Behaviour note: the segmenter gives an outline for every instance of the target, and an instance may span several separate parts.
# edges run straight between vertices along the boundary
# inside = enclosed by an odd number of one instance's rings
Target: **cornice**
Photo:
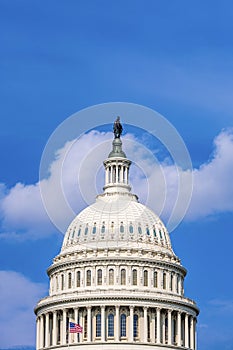
[[[199,314],[199,309],[195,303],[195,302],[187,298],[182,298],[181,300],[175,299],[170,299],[157,296],[149,298],[146,296],[139,299],[137,297],[121,296],[98,296],[80,297],[74,296],[76,297],[72,297],[56,300],[48,300],[42,299],[39,303],[34,309],[35,315],[42,311],[46,311],[48,308],[52,308],[56,307],[56,310],[66,308],[72,308],[74,303],[77,303],[76,307],[85,307],[93,302],[97,304],[92,306],[100,305],[102,301],[104,305],[108,307],[107,302],[109,302],[109,306],[115,305],[117,303],[123,303],[122,306],[126,306],[124,303],[127,302],[127,307],[131,305],[139,307],[147,306],[150,307],[156,307],[157,305],[151,305],[155,303],[163,305],[158,305],[158,306],[162,308],[174,309],[175,305],[178,309],[182,308],[183,311],[187,310],[192,310],[196,316]],[[41,301],[44,304],[40,305]]]
[[[120,263],[125,264],[130,264],[130,266],[138,264],[143,264],[143,266],[157,267],[172,269],[176,270],[177,272],[181,272],[185,278],[187,271],[182,265],[164,260],[160,260],[152,258],[151,259],[140,257],[142,258],[136,257],[91,257],[84,260],[76,260],[64,261],[55,263],[48,268],[47,271],[48,277],[53,273],[63,269],[67,269],[77,267],[91,266],[89,265],[96,266],[99,262],[104,263],[107,265],[115,264],[119,265]]]

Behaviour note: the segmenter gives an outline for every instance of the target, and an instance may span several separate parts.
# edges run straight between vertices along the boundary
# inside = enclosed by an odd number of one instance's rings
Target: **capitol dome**
[[[168,254],[174,254],[171,247],[170,237],[164,225],[158,216],[150,209],[138,202],[137,197],[129,193],[115,192],[117,193],[107,193],[97,196],[96,202],[82,211],[73,221],[70,225],[67,231],[63,242],[62,253],[70,252],[83,249],[83,245],[99,249],[104,247],[113,248],[121,247],[128,244],[143,249],[149,249],[153,251],[162,251]]]
[[[98,195],[94,204],[90,205],[78,214],[67,229],[60,252],[53,260],[53,264],[47,269],[50,282],[49,296],[39,301],[35,309],[37,317],[37,349],[63,349],[70,347],[75,350],[81,349],[85,350],[100,349],[112,350],[126,348],[130,350],[144,350],[149,348],[153,350],[172,349],[197,349],[196,332],[196,324],[199,311],[194,301],[184,296],[184,279],[187,272],[172,249],[169,233],[159,217],[154,212],[138,201],[137,195],[131,193],[131,188],[128,181],[131,162],[122,149],[121,132],[117,129],[110,154],[104,162],[105,172],[105,183],[102,194]],[[77,326],[77,334],[70,331],[69,327],[71,323]],[[122,125],[117,118],[118,127]]]

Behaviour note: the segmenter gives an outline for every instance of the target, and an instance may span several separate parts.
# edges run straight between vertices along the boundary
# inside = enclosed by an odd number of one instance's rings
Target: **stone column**
[[[38,350],[40,347],[40,319],[41,318],[37,317],[36,322],[36,349]]]
[[[181,313],[179,310],[177,313],[177,346],[181,346]]]
[[[81,333],[79,333],[79,342],[82,343],[83,341],[84,324],[83,317],[83,311],[81,312],[79,312],[79,325],[83,327],[83,332]]]
[[[104,342],[105,342],[105,328],[106,330],[105,321],[105,306],[101,306],[101,341]]]
[[[181,285],[181,277],[182,276],[178,275],[178,294],[182,295],[180,294],[182,294],[182,291],[181,288],[182,290]]]
[[[49,334],[50,336],[49,331],[49,313],[46,313],[45,320],[45,347],[48,347],[49,345]]]
[[[114,182],[113,181],[113,168],[111,165],[110,170],[110,183]]]
[[[165,328],[165,313],[163,312],[161,316],[161,319],[162,323],[161,321],[162,325],[162,341],[160,341],[164,344],[166,339]]]
[[[148,340],[148,331],[147,316],[147,307],[145,307],[143,308],[144,314],[144,342],[147,342]]]
[[[63,316],[62,320],[63,318],[62,325],[62,343],[64,346],[67,342],[66,338],[67,336],[67,329],[66,325],[67,317],[67,310],[65,309],[63,309]]]
[[[115,309],[116,311],[116,326],[115,339],[118,343],[119,340],[119,335],[120,325],[119,310],[119,305],[116,305]]]
[[[190,326],[190,348],[193,350],[194,350],[194,321],[192,316],[191,315]]]
[[[119,175],[118,170],[118,168],[119,170],[118,165],[116,165],[116,177],[115,182],[118,183],[119,183]]]
[[[187,314],[185,314],[185,347],[187,347],[188,349],[189,345],[189,325],[188,321],[189,315]]]
[[[155,314],[153,311],[152,316],[152,326],[151,341],[153,343],[155,343]]]
[[[129,323],[129,342],[133,342],[133,323],[134,307],[132,306],[130,306],[130,310]]]
[[[157,336],[156,334],[157,343],[160,344],[161,342],[161,309],[159,308],[156,309],[157,319]]]
[[[87,308],[87,341],[90,342],[91,342],[91,336],[92,326],[91,322],[92,324],[91,313],[91,308],[89,305]]]
[[[110,168],[106,167],[105,172],[105,185],[109,184],[108,183],[108,180],[109,176],[108,178],[109,174],[109,169]]]
[[[74,310],[74,319],[75,323],[79,324],[79,320],[78,322],[79,316],[79,310],[80,309],[76,308]],[[74,335],[74,342],[79,342],[79,333],[75,334]]]
[[[120,182],[123,183],[123,167],[121,164],[120,173]]]
[[[194,340],[195,344],[194,345],[194,349],[197,350],[197,339],[196,324],[196,318],[194,321]]]
[[[168,344],[171,345],[172,343],[172,310],[168,309]]]
[[[55,346],[57,342],[57,313],[55,310],[53,313],[52,333],[52,345]]]
[[[40,317],[40,348],[43,348],[44,346],[44,317],[42,314]]]
[[[129,169],[127,166],[126,168],[126,184],[128,184],[129,173]]]

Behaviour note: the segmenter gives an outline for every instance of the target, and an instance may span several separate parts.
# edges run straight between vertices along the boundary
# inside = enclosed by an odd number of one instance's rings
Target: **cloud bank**
[[[34,345],[35,341],[35,316],[33,312],[33,309],[37,302],[47,291],[47,286],[39,283],[34,283],[21,274],[13,271],[0,271],[0,303],[1,305],[0,322],[1,335],[0,340],[0,348],[9,348],[19,346],[23,346]]]
[[[30,238],[36,239],[50,234],[57,230],[52,224],[50,218],[64,232],[70,222],[78,212],[95,200],[95,196],[102,191],[104,183],[104,173],[102,163],[107,156],[111,148],[112,133],[107,133],[92,131],[76,140],[67,142],[64,147],[58,150],[53,161],[50,166],[48,177],[35,184],[27,185],[20,183],[9,189],[2,183],[0,187],[0,198],[1,238],[13,237]],[[193,191],[190,205],[184,219],[190,221],[225,212],[233,212],[233,185],[232,181],[233,167],[233,129],[228,129],[223,131],[213,140],[213,152],[209,159],[198,168],[192,171],[179,169],[167,159],[159,163],[156,157],[156,153],[153,153],[142,145],[133,135],[125,135],[124,140],[124,149],[129,159],[136,160],[131,169],[131,179],[133,191],[137,193],[141,202],[149,206],[166,221],[175,203],[178,189],[185,192],[191,177],[193,174]],[[178,188],[178,183],[181,176],[183,180],[183,185],[181,189]],[[62,194],[57,189],[59,185],[62,189]],[[43,201],[41,197],[40,189],[42,189]]]

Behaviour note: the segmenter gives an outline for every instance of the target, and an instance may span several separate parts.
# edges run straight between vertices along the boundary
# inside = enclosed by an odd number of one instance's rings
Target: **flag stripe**
[[[69,332],[72,333],[82,333],[83,331],[83,327],[78,324],[73,322],[69,322]]]

